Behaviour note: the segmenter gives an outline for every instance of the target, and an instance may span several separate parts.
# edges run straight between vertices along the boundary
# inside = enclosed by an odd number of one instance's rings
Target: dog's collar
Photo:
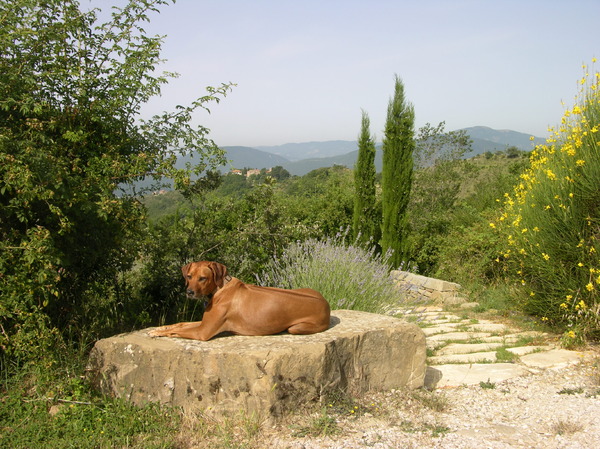
[[[228,275],[224,277],[223,287],[229,283],[232,279],[232,276]]]
[[[215,293],[226,285],[232,280],[232,276],[228,275],[224,277],[223,285],[222,286],[217,288],[214,292],[206,296],[211,301]]]

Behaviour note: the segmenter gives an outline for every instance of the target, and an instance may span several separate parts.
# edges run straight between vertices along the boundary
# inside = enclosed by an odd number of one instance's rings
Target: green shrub
[[[380,312],[384,306],[402,301],[401,294],[395,286],[389,275],[388,259],[386,255],[377,254],[374,248],[345,244],[346,234],[340,233],[324,240],[310,239],[290,245],[283,253],[281,257],[273,258],[268,266],[257,278],[260,285],[284,288],[312,288],[322,293],[333,309],[348,309],[372,312]]]
[[[543,321],[568,326],[567,340],[575,341],[582,336],[600,337],[599,303],[600,275],[600,201],[600,155],[598,148],[600,121],[600,75],[596,72],[590,83],[587,73],[581,81],[583,87],[578,101],[572,109],[566,111],[559,129],[553,132],[545,145],[538,145],[531,155],[530,166],[522,175],[512,194],[505,194],[504,211],[490,226],[499,230],[505,246],[501,256],[511,273],[527,291],[523,304],[526,312],[542,317]]]
[[[142,106],[161,93],[161,88],[172,75],[158,72],[163,37],[148,35],[141,26],[166,0],[132,0],[113,10],[107,22],[101,23],[98,9],[82,10],[77,0],[13,0],[0,2],[0,92],[0,297],[0,369],[31,363],[50,363],[53,350],[62,340],[85,337],[75,331],[90,329],[106,310],[119,308],[126,299],[115,291],[120,274],[129,268],[138,255],[138,244],[143,226],[143,208],[126,187],[137,181],[145,180],[155,185],[165,178],[173,179],[178,188],[188,191],[194,186],[189,177],[224,163],[224,153],[206,135],[206,128],[191,124],[194,111],[205,109],[208,102],[220,100],[230,89],[230,85],[207,89],[209,93],[187,105],[142,121],[140,114]],[[177,168],[177,158],[192,153],[200,156],[195,167]],[[96,314],[90,323],[88,312]]]
[[[502,247],[502,243],[499,236],[489,227],[489,222],[486,218],[486,214],[478,214],[478,218],[469,226],[457,226],[451,229],[440,246],[439,261],[434,276],[438,278],[448,280],[459,283],[465,287],[474,283],[482,285],[487,285],[496,280],[500,275],[500,268],[496,261],[498,254]]]

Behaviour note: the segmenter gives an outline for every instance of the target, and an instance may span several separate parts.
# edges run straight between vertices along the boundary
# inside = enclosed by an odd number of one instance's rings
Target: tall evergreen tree
[[[382,234],[381,245],[384,252],[389,250],[393,251],[390,261],[395,268],[408,258],[407,239],[408,227],[407,208],[409,201],[413,168],[413,153],[415,145],[414,136],[414,107],[405,99],[404,86],[400,78],[396,75],[394,96],[390,100],[388,107],[383,142],[382,199]]]
[[[355,238],[360,238],[361,242],[366,242],[371,238],[378,242],[380,235],[379,222],[376,211],[376,193],[375,178],[376,174],[375,163],[375,155],[376,151],[374,138],[370,133],[370,120],[368,114],[362,110],[361,131],[359,135],[358,144],[358,159],[354,171],[354,181],[355,187],[353,221],[353,230]]]

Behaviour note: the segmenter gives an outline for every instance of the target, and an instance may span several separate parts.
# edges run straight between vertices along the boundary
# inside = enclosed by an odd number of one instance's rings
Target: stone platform
[[[88,370],[91,379],[98,389],[110,395],[125,398],[136,404],[156,402],[217,413],[247,411],[276,417],[306,402],[315,400],[328,391],[343,390],[351,394],[357,394],[370,390],[386,390],[403,387],[418,388],[423,386],[426,354],[425,335],[418,326],[393,317],[354,311],[340,310],[332,312],[330,329],[321,333],[303,336],[286,334],[260,337],[234,336],[221,336],[205,342],[173,338],[153,338],[148,336],[148,329],[116,336],[98,341],[91,352]]]

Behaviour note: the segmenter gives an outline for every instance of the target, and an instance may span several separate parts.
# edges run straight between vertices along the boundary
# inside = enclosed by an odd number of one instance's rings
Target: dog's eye
[[[200,281],[202,282],[207,280],[207,278],[205,277],[200,277],[199,280]]]
[[[190,280],[192,279],[192,276],[191,275],[187,275],[186,278]]]

